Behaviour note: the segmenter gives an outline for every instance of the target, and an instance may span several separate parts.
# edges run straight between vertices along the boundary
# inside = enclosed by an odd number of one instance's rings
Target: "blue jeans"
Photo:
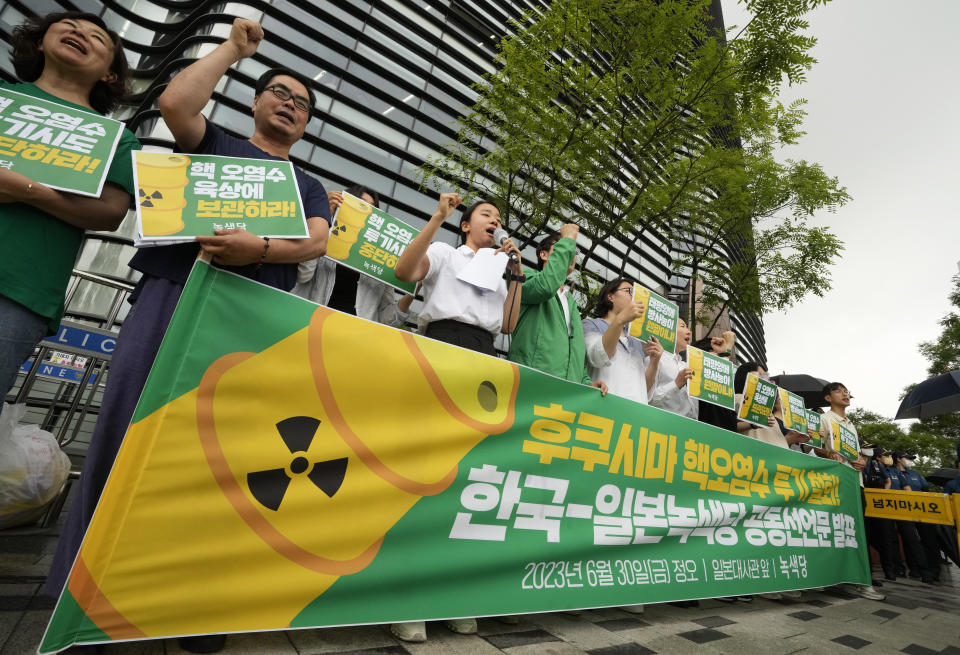
[[[0,402],[4,399],[14,385],[21,365],[32,355],[35,347],[47,334],[49,319],[33,312],[22,305],[0,294],[0,393]]]

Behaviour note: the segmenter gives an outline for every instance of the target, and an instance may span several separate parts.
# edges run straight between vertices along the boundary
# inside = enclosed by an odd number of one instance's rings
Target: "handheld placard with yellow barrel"
[[[259,353],[235,352],[221,357],[208,366],[199,385],[131,426],[97,513],[108,517],[126,515],[120,526],[95,516],[71,575],[69,589],[86,615],[112,639],[270,629],[285,626],[341,576],[360,572],[375,558],[386,533],[423,497],[441,493],[455,480],[460,460],[484,438],[505,432],[513,423],[519,372],[516,365],[318,307],[308,325]],[[159,502],[172,493],[182,494],[184,505]],[[168,457],[157,457],[152,444],[162,438]],[[357,343],[380,343],[377,349],[345,347]],[[221,550],[197,547],[210,537]],[[396,420],[397,415],[409,417],[414,406],[418,421]],[[257,562],[256,566],[237,566],[237,562]],[[137,464],[152,452],[148,465]]]
[[[184,229],[185,225],[182,219],[183,210],[186,205],[185,190],[188,183],[187,171],[191,158],[181,154],[137,151],[135,155],[138,189],[138,209],[140,217],[143,236],[163,236],[177,233]]]
[[[632,336],[640,338],[643,333],[644,322],[649,311],[650,291],[638,284],[633,284],[633,302],[642,302],[644,306],[644,310],[643,315],[632,321],[628,328],[628,333]]]
[[[368,217],[373,212],[373,207],[361,199],[349,194],[343,194],[343,200],[337,212],[335,224],[331,230],[327,248],[326,255],[336,260],[345,260],[349,257],[351,249],[358,239],[360,231],[364,228]]]

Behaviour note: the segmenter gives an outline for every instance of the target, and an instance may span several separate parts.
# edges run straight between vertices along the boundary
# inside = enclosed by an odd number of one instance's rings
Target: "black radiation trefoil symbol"
[[[252,495],[265,507],[274,511],[278,510],[291,480],[295,477],[305,476],[326,495],[331,498],[336,494],[343,482],[347,467],[348,457],[311,463],[305,456],[320,424],[318,419],[306,416],[293,416],[278,422],[276,426],[280,436],[292,456],[288,467],[265,470],[247,474],[247,485]]]
[[[162,193],[158,190],[156,190],[152,193],[148,197],[143,188],[139,189],[138,195],[142,198],[141,205],[143,207],[152,207],[154,206],[151,199],[163,199]]]

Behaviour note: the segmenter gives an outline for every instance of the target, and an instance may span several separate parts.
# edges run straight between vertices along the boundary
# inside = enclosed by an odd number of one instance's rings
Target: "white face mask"
[[[862,448],[860,452],[864,455],[864,456],[869,457],[873,456],[874,452],[874,449],[870,448]]]
[[[915,465],[914,461],[913,461],[909,459],[904,459],[903,461],[905,468],[909,469],[913,467]]]

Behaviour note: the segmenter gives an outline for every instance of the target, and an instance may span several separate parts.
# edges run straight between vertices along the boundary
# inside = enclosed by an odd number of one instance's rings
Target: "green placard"
[[[208,155],[137,151],[132,153],[136,186],[138,190],[137,209],[138,232],[141,241],[184,241],[191,237],[213,235],[215,229],[244,229],[259,236],[283,238],[308,238],[309,234],[293,164],[287,161],[253,159]]]
[[[808,433],[812,433],[811,439],[804,444],[817,448],[822,448],[822,440],[820,434],[821,415],[815,411],[807,409],[806,413]]]
[[[675,353],[679,315],[679,307],[661,296],[638,284],[634,284],[633,299],[644,303],[644,315],[631,322],[628,329],[630,335],[646,341],[655,336],[666,352]]]
[[[688,347],[688,365],[694,372],[687,385],[689,396],[713,404],[732,410],[735,410],[734,376],[734,366],[726,359],[694,347]]]
[[[501,360],[347,315],[199,262],[194,265],[40,649],[45,654],[75,643],[566,610],[800,589],[846,582],[869,584],[870,574],[856,471],[834,462],[763,444],[724,430]]]
[[[24,175],[34,181],[59,190],[89,196],[99,196],[123,129],[123,123],[100,115],[20,93],[0,87],[0,166]]]
[[[407,293],[414,293],[415,283],[398,280],[393,270],[400,256],[419,231],[351,194],[343,193],[343,201],[334,217],[334,223],[328,243],[326,255],[340,264],[375,278]]]
[[[784,424],[786,428],[803,434],[807,434],[806,410],[804,406],[804,401],[802,397],[783,388],[779,388],[779,395]]]
[[[838,452],[847,459],[853,461],[859,459],[859,442],[856,434],[848,428],[831,419],[829,422],[832,437],[833,449]]]
[[[764,427],[769,427],[768,419],[771,414],[776,400],[777,386],[770,382],[761,378],[756,373],[748,373],[742,393],[743,400],[738,411],[738,419]]]

